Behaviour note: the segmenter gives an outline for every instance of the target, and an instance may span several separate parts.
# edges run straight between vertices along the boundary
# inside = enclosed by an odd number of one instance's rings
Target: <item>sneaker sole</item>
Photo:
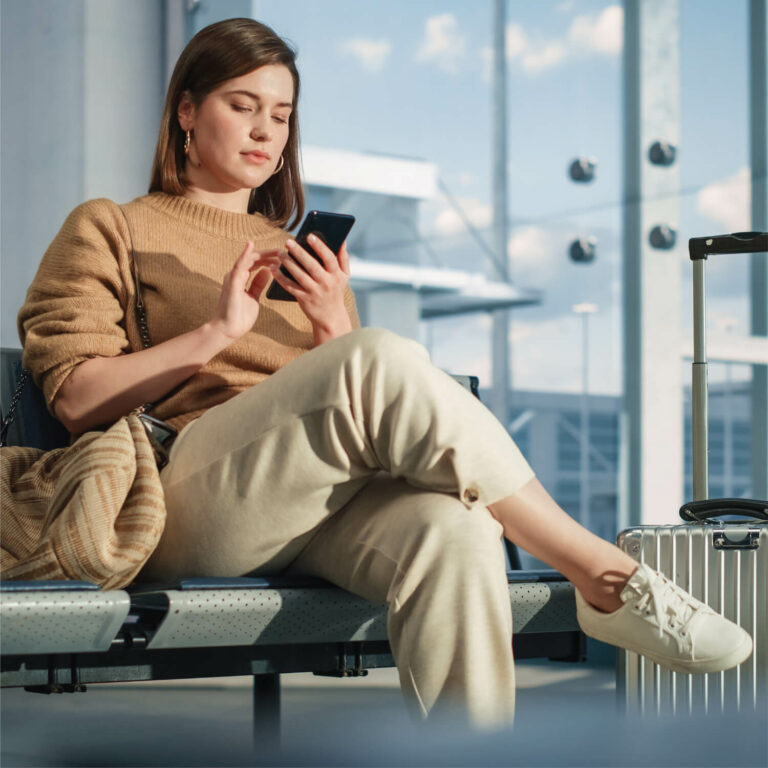
[[[751,654],[753,646],[751,639],[748,635],[742,644],[728,654],[714,658],[685,661],[679,659],[662,656],[651,653],[637,645],[633,644],[620,642],[606,635],[600,636],[587,631],[582,628],[585,634],[595,639],[638,654],[662,667],[678,673],[689,674],[704,674],[722,672],[737,666],[747,660]]]

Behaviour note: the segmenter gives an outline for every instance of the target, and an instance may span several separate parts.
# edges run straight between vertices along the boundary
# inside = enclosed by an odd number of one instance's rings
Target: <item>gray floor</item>
[[[260,765],[631,765],[764,766],[768,760],[765,725],[752,720],[669,723],[630,724],[617,716],[614,679],[611,668],[537,661],[518,663],[517,721],[513,730],[489,735],[472,734],[458,727],[419,727],[410,720],[403,705],[394,670],[379,670],[362,679],[337,680],[301,674],[283,676],[282,750],[253,746],[250,681],[243,678],[185,682],[181,684],[139,684],[91,687],[87,693],[46,696],[8,689],[2,692],[2,766],[209,766]]]

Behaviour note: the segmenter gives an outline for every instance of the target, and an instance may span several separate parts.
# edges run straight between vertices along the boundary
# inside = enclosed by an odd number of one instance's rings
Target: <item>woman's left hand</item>
[[[317,235],[309,235],[308,244],[320,258],[321,262],[290,238],[286,244],[288,252],[279,254],[279,261],[294,278],[296,282],[286,278],[277,265],[271,268],[274,279],[287,291],[295,297],[300,307],[312,324],[316,345],[349,332],[352,328],[344,300],[349,277],[349,258],[345,242],[341,248],[338,258]]]

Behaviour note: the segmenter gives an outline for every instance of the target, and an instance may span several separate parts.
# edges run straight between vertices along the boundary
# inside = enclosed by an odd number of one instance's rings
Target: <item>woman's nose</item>
[[[251,136],[254,140],[267,141],[271,139],[271,133],[268,121],[263,115],[257,115],[254,121],[251,131]]]

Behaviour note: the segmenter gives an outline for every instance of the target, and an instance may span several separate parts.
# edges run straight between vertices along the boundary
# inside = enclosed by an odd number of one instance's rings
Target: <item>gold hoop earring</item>
[[[275,170],[271,175],[275,175],[281,171],[284,165],[284,157],[281,155],[279,164]]]
[[[187,129],[186,133],[186,137],[184,145],[184,150],[185,156],[189,156],[190,147],[191,143],[191,131]]]

